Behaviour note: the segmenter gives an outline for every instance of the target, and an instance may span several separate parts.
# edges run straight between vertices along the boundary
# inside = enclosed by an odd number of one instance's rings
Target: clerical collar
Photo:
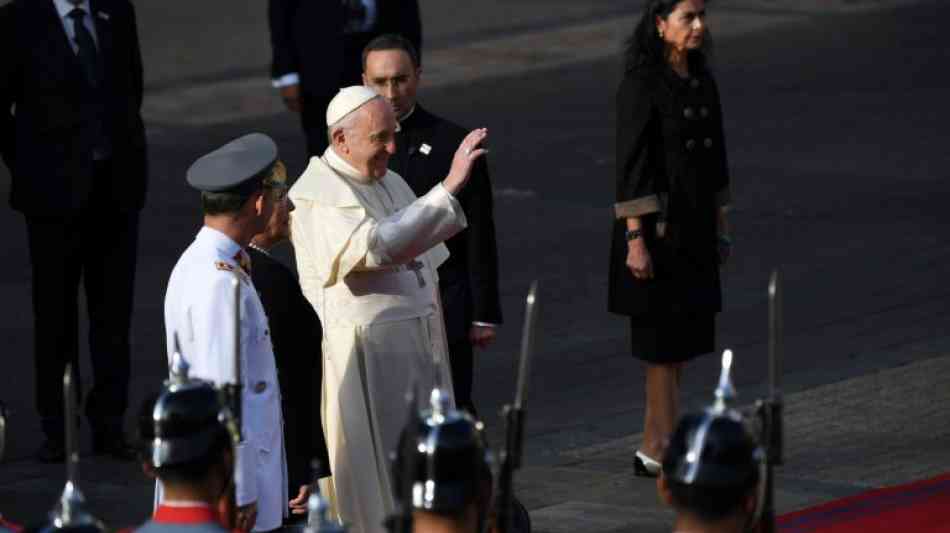
[[[414,104],[410,110],[402,117],[397,120],[400,124],[410,118],[416,109],[416,105]]]
[[[346,177],[352,179],[357,182],[363,184],[370,184],[379,180],[377,178],[369,177],[363,175],[339,155],[331,145],[324,153],[323,158],[326,164]]]

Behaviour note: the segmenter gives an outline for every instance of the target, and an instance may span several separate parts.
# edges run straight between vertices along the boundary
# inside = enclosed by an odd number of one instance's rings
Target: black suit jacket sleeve
[[[464,211],[469,222],[467,243],[468,247],[467,254],[469,278],[472,300],[472,321],[501,325],[502,317],[498,287],[498,261],[495,230],[493,218],[493,194],[487,162],[484,156],[475,165],[470,179],[460,198]]]
[[[15,93],[16,81],[19,77],[20,54],[16,53],[16,32],[14,20],[14,4],[10,3],[0,8],[0,49],[4,50],[6,56],[0,63],[0,155],[10,171],[13,172],[14,164],[15,122],[10,110],[16,99]]]
[[[299,72],[299,59],[294,41],[294,20],[298,12],[299,0],[269,0],[268,13],[272,51],[272,57],[271,74],[274,79],[293,72]]]
[[[132,38],[130,43],[132,47],[131,56],[132,84],[133,98],[137,99],[136,106],[136,110],[140,111],[142,106],[144,91],[144,70],[137,28],[137,19],[135,13],[134,5],[130,1],[128,5],[132,22],[131,29]]]

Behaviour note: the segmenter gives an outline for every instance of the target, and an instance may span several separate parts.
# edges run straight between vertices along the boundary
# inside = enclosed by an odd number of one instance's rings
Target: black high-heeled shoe
[[[662,464],[637,450],[635,454],[634,463],[634,470],[635,476],[641,477],[652,478],[657,478]]]

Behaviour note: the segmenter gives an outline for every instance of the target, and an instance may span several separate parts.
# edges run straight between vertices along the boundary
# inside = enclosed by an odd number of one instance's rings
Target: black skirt
[[[686,362],[698,356],[713,352],[715,348],[715,312],[695,314],[675,313],[665,314],[648,314],[631,317],[630,321],[631,339],[631,352],[634,357],[653,364],[668,364]]]

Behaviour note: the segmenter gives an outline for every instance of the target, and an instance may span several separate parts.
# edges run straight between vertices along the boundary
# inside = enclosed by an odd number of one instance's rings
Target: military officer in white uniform
[[[270,138],[262,134],[250,134],[235,140],[197,160],[188,170],[187,182],[200,192],[205,223],[172,271],[167,289],[164,308],[168,355],[171,360],[176,336],[182,355],[190,366],[192,377],[208,380],[220,385],[235,382],[234,279],[240,279],[240,338],[242,390],[242,432],[244,440],[236,449],[236,482],[237,527],[246,531],[269,531],[280,527],[288,512],[287,475],[282,426],[280,393],[267,318],[250,276],[250,262],[244,249],[254,235],[263,231],[278,199],[284,193],[285,168],[277,158],[277,147]]]

